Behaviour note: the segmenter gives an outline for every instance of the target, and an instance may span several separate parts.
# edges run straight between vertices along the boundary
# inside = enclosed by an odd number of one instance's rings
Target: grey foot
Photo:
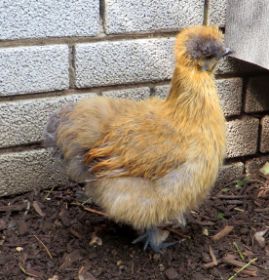
[[[162,242],[167,238],[168,234],[166,232],[162,231],[155,227],[152,228],[148,230],[143,234],[133,241],[132,244],[135,244],[140,242],[144,242],[144,250],[146,250],[150,245],[150,247],[154,252],[158,253],[163,249],[170,247],[178,243],[179,242]],[[165,234],[166,236],[163,235]]]

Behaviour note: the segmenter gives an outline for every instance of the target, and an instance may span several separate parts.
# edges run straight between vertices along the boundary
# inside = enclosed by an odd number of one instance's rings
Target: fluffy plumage
[[[153,98],[142,101],[136,101],[98,97],[80,101],[76,105],[65,107],[49,119],[46,132],[45,141],[48,145],[57,149],[62,155],[66,163],[69,176],[74,180],[87,182],[87,192],[106,212],[114,220],[132,225],[136,229],[149,229],[174,219],[180,218],[188,211],[196,207],[204,200],[215,181],[225,153],[225,132],[224,118],[216,88],[213,74],[217,61],[226,54],[222,41],[222,35],[216,27],[208,27],[198,26],[183,30],[178,36],[176,42],[176,65],[168,98],[164,100]]]

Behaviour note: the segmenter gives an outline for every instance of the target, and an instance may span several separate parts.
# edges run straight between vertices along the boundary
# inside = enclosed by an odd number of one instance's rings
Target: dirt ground
[[[80,280],[123,279],[182,279],[195,280],[222,279],[226,280],[241,279],[261,280],[269,279],[269,180],[260,176],[254,180],[239,180],[221,188],[215,188],[210,197],[198,210],[191,213],[188,218],[188,224],[184,230],[178,229],[171,229],[169,239],[181,241],[175,247],[167,249],[160,254],[142,250],[142,244],[132,245],[131,241],[136,237],[136,233],[130,227],[113,223],[98,213],[99,209],[95,206],[78,202],[77,193],[82,187],[78,186],[52,189],[48,191],[38,191],[0,199],[0,279],[26,279],[63,280],[76,279]],[[96,209],[97,213],[88,212],[92,209]]]

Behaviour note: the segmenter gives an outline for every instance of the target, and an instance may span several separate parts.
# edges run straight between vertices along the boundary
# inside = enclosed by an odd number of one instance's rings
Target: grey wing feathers
[[[68,104],[59,110],[55,112],[51,115],[49,119],[43,135],[44,146],[46,147],[50,147],[55,149],[58,150],[57,143],[57,131],[61,123],[65,122],[68,118],[67,115],[73,110],[74,106],[74,104]]]

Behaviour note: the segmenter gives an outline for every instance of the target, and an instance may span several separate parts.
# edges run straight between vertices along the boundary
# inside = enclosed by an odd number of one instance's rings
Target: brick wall
[[[0,6],[0,178],[0,195],[10,194],[41,187],[47,188],[66,183],[60,164],[54,165],[54,159],[42,148],[41,139],[43,129],[50,113],[66,102],[73,102],[83,97],[99,95],[139,99],[155,95],[165,97],[168,91],[174,63],[173,48],[175,35],[182,27],[202,23],[206,15],[208,22],[225,27],[225,11],[226,1],[218,0],[210,0],[208,9],[204,9],[204,0],[177,1],[171,0],[158,1],[146,0],[77,0],[65,1],[5,0]],[[267,96],[269,88],[269,75],[256,67],[242,62],[228,59],[220,65],[217,75],[217,82],[227,121],[228,140],[227,165],[221,172],[220,179],[221,183],[242,175],[244,171],[251,172],[265,160],[269,158],[269,116],[265,116],[269,109],[269,100]]]

